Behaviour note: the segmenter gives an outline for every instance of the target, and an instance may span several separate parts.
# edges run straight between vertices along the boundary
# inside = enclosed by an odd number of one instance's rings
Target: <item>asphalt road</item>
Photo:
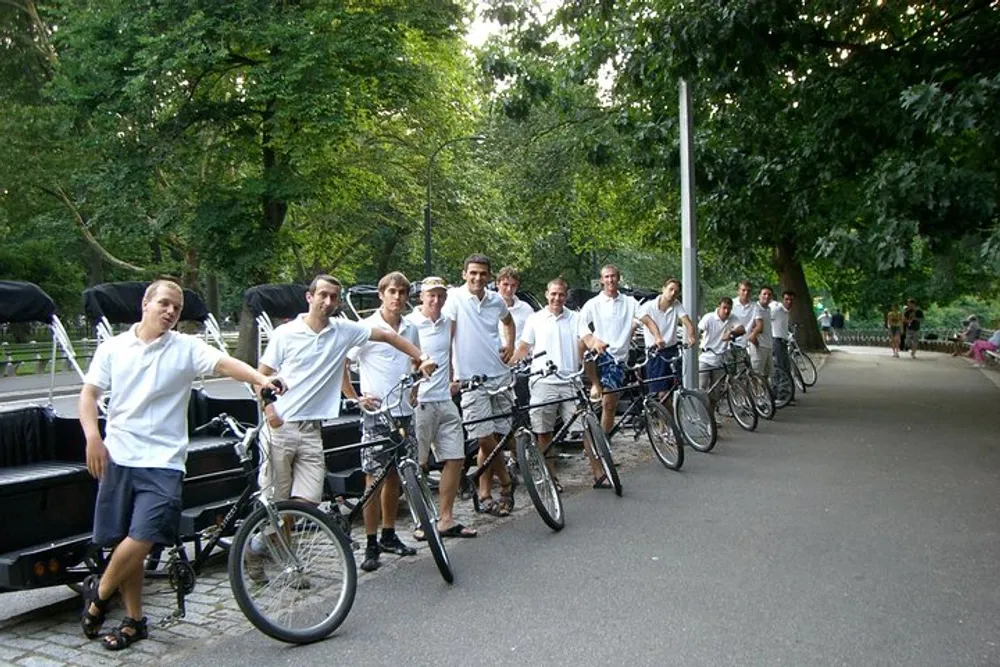
[[[914,361],[861,351],[836,353],[822,371],[819,386],[752,435],[729,425],[712,455],[690,452],[681,474],[652,465],[624,474],[625,496],[620,499],[605,491],[588,491],[566,498],[567,528],[554,535],[532,514],[500,526],[474,540],[450,541],[457,582],[447,587],[426,557],[380,573],[362,583],[351,615],[329,640],[306,647],[287,647],[253,632],[200,645],[195,651],[165,659],[166,664],[234,666],[342,664],[529,665],[894,665],[903,666],[1000,665],[1000,419],[998,386],[962,360],[927,354]]]

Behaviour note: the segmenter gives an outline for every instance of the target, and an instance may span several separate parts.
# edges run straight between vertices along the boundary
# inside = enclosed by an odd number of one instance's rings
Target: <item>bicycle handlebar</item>
[[[396,401],[392,403],[382,403],[380,398],[380,406],[372,410],[366,408],[361,399],[349,399],[344,402],[349,406],[356,406],[361,412],[370,416],[377,416],[380,414],[386,414],[399,406],[402,402],[405,390],[416,387],[426,379],[421,372],[416,371],[402,377],[398,383],[391,388],[387,394],[391,396],[394,391],[398,394]]]
[[[530,372],[531,364],[534,360],[547,355],[547,351],[541,351],[533,355],[520,360],[509,368],[510,381],[504,386],[500,388],[491,390],[487,389],[484,390],[487,394],[492,396],[500,394],[514,386],[517,376],[532,377],[530,376],[546,374],[547,371]],[[481,388],[489,378],[484,375],[474,375],[468,380],[460,382],[460,392],[463,393]]]

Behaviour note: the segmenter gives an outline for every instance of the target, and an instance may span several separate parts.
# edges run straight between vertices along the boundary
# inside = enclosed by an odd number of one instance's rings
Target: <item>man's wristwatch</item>
[[[420,354],[419,361],[421,364],[430,360],[430,356],[426,353]]]

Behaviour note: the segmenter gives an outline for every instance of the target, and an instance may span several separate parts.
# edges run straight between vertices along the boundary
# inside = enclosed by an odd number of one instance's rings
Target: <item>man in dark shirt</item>
[[[905,309],[903,315],[905,334],[905,346],[910,349],[911,358],[915,358],[919,339],[919,332],[924,313],[917,305],[915,299],[909,298]]]

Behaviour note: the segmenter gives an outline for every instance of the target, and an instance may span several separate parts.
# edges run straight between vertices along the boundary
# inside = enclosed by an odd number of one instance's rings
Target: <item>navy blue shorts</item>
[[[609,353],[605,351],[599,355],[596,361],[600,383],[605,391],[610,391],[619,389],[624,386],[624,378],[625,370],[623,366],[612,357]]]
[[[680,355],[680,346],[675,344],[661,350],[649,360],[645,368],[645,377],[652,381],[647,384],[648,393],[656,393],[669,390],[675,384],[677,377],[671,361]]]
[[[99,546],[112,546],[128,536],[136,540],[149,541],[159,544],[173,545],[176,541],[182,506],[183,471],[161,468],[137,468],[121,466],[108,459],[98,490],[95,509],[93,543]]]

